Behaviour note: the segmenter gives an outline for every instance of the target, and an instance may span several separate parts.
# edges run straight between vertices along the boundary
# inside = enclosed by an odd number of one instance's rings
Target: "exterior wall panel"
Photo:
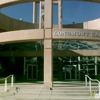
[[[44,30],[42,29],[37,30],[39,29],[34,29],[32,30],[24,30],[9,32],[5,32],[0,34],[0,41],[1,45],[3,43],[12,43],[19,42],[24,41],[22,42],[29,41],[34,41],[43,40],[44,38]]]

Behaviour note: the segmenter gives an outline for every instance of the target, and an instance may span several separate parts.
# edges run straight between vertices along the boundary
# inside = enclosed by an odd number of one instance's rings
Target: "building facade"
[[[80,23],[75,23],[68,25],[63,25],[62,22],[62,0],[43,0],[45,1],[37,0],[11,0],[3,1],[5,0],[0,0],[0,8],[1,8],[12,5],[27,2],[34,2],[34,4],[33,23],[30,23],[14,19],[11,18],[1,13],[0,16],[0,68],[1,74],[0,76],[6,76],[4,75],[14,74],[16,78],[16,80],[20,80],[24,81],[26,80],[33,81],[37,80],[42,81],[40,80],[44,81],[44,86],[47,87],[52,87],[53,85],[53,81],[80,80],[84,80],[84,75],[87,74],[91,77],[94,78],[99,77],[100,71],[100,39],[100,19],[96,19],[91,21]],[[58,25],[53,25],[52,21],[53,7],[54,4],[58,5]],[[39,24],[37,24],[37,2],[40,5]],[[100,2],[96,0],[92,0],[92,2],[96,2]],[[84,0],[87,1],[91,2],[91,0]]]

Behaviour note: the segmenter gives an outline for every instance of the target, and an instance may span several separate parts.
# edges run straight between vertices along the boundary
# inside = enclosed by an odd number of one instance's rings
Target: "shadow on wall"
[[[1,13],[0,14],[0,30],[3,31],[3,30],[8,31],[18,30],[29,29],[34,29],[34,24],[32,23],[26,22],[19,20],[14,19],[7,16]]]

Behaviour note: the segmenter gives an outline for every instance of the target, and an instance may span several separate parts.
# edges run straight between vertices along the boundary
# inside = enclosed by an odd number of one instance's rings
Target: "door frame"
[[[67,66],[65,68],[65,80],[72,80],[77,80],[77,73],[78,75],[77,71],[78,69],[77,68],[78,66],[76,64],[76,66],[73,65],[74,68],[75,66],[75,70],[74,69],[75,73],[74,71],[75,77],[74,79],[72,78],[72,74],[71,69],[69,73],[70,77],[69,79],[66,79],[66,72],[67,68],[66,70]],[[70,67],[68,68],[71,68],[71,64]]]
[[[36,80],[38,79],[38,65],[36,64],[27,64],[27,80]],[[31,66],[32,68],[32,78],[30,79],[28,77],[28,67]],[[33,67],[36,66],[36,79],[33,79]]]

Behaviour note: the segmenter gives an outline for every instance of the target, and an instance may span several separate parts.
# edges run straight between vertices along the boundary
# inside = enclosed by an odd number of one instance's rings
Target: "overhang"
[[[42,0],[0,0],[0,8],[1,8],[13,5],[22,3],[31,2],[35,2],[33,1],[38,2]],[[100,0],[70,0],[72,1],[80,1],[89,2],[93,2],[100,3]],[[54,0],[52,1],[56,4],[58,0]],[[65,0],[68,1],[69,1],[69,0]]]
[[[25,42],[28,41],[26,42],[31,41],[37,41],[45,39],[44,38],[44,29],[31,29],[29,30],[24,30],[12,31],[0,33],[0,44],[12,43],[21,42]]]

